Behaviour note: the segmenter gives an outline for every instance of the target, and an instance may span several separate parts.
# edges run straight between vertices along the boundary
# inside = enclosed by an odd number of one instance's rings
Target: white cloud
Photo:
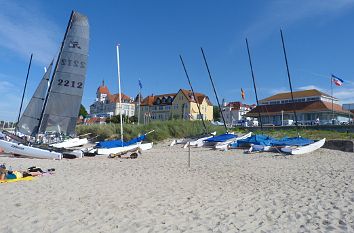
[[[2,47],[14,52],[22,57],[28,59],[28,57],[33,51],[34,55],[33,59],[38,62],[45,65],[54,57],[57,50],[59,49],[60,31],[57,26],[46,17],[40,9],[33,4],[25,3],[18,4],[14,1],[1,1],[0,4],[0,48]]]
[[[308,86],[303,86],[296,89],[301,90],[305,90],[316,89],[322,92],[324,92],[328,91],[320,87],[313,85],[306,85]]]

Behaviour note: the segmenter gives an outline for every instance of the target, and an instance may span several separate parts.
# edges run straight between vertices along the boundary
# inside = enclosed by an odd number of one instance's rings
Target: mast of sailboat
[[[297,131],[298,137],[299,135],[299,129],[297,117],[296,112],[294,99],[293,94],[292,84],[291,81],[290,72],[289,70],[287,56],[285,46],[282,30],[280,29],[281,38],[282,42],[284,56],[286,65],[287,71],[288,80],[291,93],[292,103],[295,120],[295,123]]]
[[[52,78],[49,85],[47,93],[45,99],[41,114],[40,116],[39,123],[36,134],[39,134],[40,129],[43,122],[43,117],[45,110],[45,109],[47,105],[49,94],[52,87],[53,82],[56,71],[58,67],[60,55],[62,51],[64,46],[64,42],[71,24],[72,22],[72,20],[74,12],[73,10],[71,13],[70,19],[67,26],[65,34],[63,39],[58,57],[56,63],[52,77]]]
[[[226,126],[226,122],[224,118],[223,111],[222,111],[220,103],[218,97],[214,84],[210,71],[208,65],[204,52],[202,47],[201,46],[201,50],[205,64],[208,72],[211,83],[213,88],[214,94],[215,94],[219,109],[221,115],[223,120],[224,125],[226,132],[228,131]]]
[[[259,120],[261,127],[262,132],[263,130],[263,125],[261,117],[261,113],[260,113],[261,111],[258,99],[257,91],[256,86],[254,74],[253,69],[251,58],[249,46],[247,38],[246,37],[246,42],[248,55],[249,61],[251,72],[253,83],[255,95],[258,109],[258,114]]]
[[[206,125],[204,121],[204,118],[201,112],[200,106],[197,99],[194,91],[188,74],[183,60],[181,55],[180,54],[180,59],[184,69],[187,79],[193,95],[195,102],[196,102],[199,113],[200,116],[204,127],[205,133],[209,133],[208,132]]]
[[[123,147],[123,129],[122,112],[122,106],[121,93],[121,89],[120,74],[120,70],[119,53],[119,43],[116,47],[117,53],[117,69],[118,81],[119,97],[119,105],[120,121],[121,141]]]
[[[17,123],[18,124],[20,120],[21,111],[22,111],[23,102],[26,90],[27,84],[28,79],[31,66],[31,65],[33,54],[31,54],[30,59],[30,60],[27,72],[25,83],[23,91],[23,93],[21,101],[20,108],[18,116]],[[17,133],[17,126],[16,124],[15,131],[15,136]]]

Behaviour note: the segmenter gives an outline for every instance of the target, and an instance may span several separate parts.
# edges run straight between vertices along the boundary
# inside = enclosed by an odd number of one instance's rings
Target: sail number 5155
[[[77,60],[65,59],[61,59],[61,65],[65,66],[69,66],[76,67],[84,68],[86,67],[86,63],[81,61],[81,62]]]

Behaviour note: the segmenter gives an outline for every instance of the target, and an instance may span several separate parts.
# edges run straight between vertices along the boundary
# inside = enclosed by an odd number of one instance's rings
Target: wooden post
[[[191,152],[190,142],[188,142],[188,149],[189,147],[188,152],[189,150],[188,155],[188,168],[190,168],[190,164]]]

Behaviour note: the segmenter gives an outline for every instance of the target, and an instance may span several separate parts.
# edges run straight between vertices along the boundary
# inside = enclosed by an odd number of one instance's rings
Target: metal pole
[[[190,142],[187,143],[189,144],[188,147],[189,148],[188,152],[189,150],[188,155],[188,166],[190,169],[190,165],[191,153],[191,149]]]
[[[198,110],[203,124],[205,131],[205,133],[208,133],[206,125],[203,118],[204,118],[201,112],[200,106],[197,99],[194,91],[188,74],[183,60],[181,55],[180,54],[180,59],[184,69],[187,79],[193,95],[195,101],[197,105]]]
[[[31,65],[33,54],[31,54],[30,59],[30,60],[27,72],[25,83],[23,91],[23,93],[21,101],[20,108],[17,120],[17,124],[19,123],[21,112],[22,110],[23,102],[26,90],[27,84],[28,79],[31,66]],[[15,136],[17,132],[18,125],[16,125],[15,132]]]
[[[121,141],[123,147],[123,125],[122,112],[122,108],[121,93],[121,89],[120,76],[120,72],[119,55],[119,43],[116,47],[117,53],[117,68],[118,80],[119,96],[119,101],[120,117],[120,125],[121,131],[120,129],[121,137]]]
[[[141,88],[139,87],[138,102],[138,126],[140,123],[140,115],[141,101],[140,103],[141,99],[140,101],[141,95]]]
[[[221,107],[218,97],[215,87],[210,71],[208,66],[204,52],[202,48],[201,49],[201,50],[205,64],[208,72],[209,76],[214,92],[215,95],[217,100],[218,105],[220,112],[221,115],[224,123],[225,130],[228,131],[226,126],[226,122]]]
[[[263,125],[261,117],[261,110],[259,104],[257,92],[255,80],[254,75],[252,63],[250,53],[248,42],[247,38],[246,37],[246,42],[248,54],[249,60],[251,71],[253,83],[254,89],[257,105],[258,108],[259,106],[258,113],[259,121],[261,125],[261,129],[263,132]]]
[[[282,109],[281,114],[282,112],[282,119],[281,117],[282,123],[281,124],[283,127],[284,117],[284,111]]]
[[[332,106],[332,121],[331,119],[333,125],[334,123],[335,125],[334,116],[334,104],[333,89],[333,79],[331,76],[330,80],[331,84],[331,92]]]
[[[288,63],[287,57],[286,53],[284,40],[282,30],[280,30],[282,43],[283,47],[284,56],[286,64],[288,80],[291,93],[292,102],[293,106],[293,110],[294,114],[296,127],[298,135],[299,135],[299,128],[297,118],[295,107],[295,103],[294,101],[292,85],[291,80],[289,68]]]

